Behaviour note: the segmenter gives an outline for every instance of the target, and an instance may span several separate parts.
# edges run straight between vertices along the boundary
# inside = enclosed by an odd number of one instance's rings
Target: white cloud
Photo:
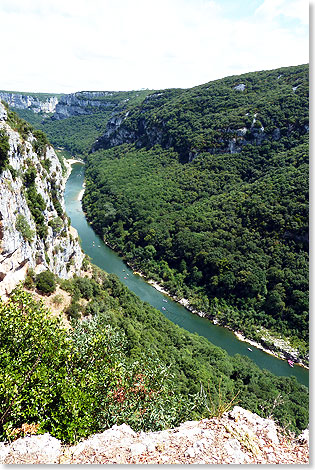
[[[0,0],[0,19],[2,42],[2,73],[0,77],[0,88],[12,90],[66,92],[93,89],[103,90],[178,87],[189,87],[231,74],[308,62],[307,14],[308,6],[305,0],[264,0],[251,18],[224,16],[223,0],[8,0]]]
[[[281,16],[298,20],[304,25],[308,25],[309,15],[309,2],[306,0],[264,0],[263,4],[256,10],[256,15],[261,15],[270,21],[280,17]]]

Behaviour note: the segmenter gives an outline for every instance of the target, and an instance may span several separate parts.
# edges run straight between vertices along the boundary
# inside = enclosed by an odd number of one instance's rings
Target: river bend
[[[309,385],[309,374],[307,369],[297,366],[291,368],[288,363],[277,358],[245,342],[239,341],[231,331],[223,327],[213,324],[208,320],[191,313],[185,308],[154,288],[133,272],[113,250],[106,246],[88,223],[83,212],[79,195],[82,191],[84,180],[84,166],[78,162],[72,165],[72,172],[67,182],[65,190],[65,202],[67,215],[71,218],[71,224],[78,232],[83,250],[91,259],[93,263],[108,272],[116,274],[123,283],[140,298],[162,312],[171,321],[189,331],[205,337],[212,343],[224,349],[231,355],[240,354],[248,356],[262,369],[266,369],[278,376],[295,376],[299,382],[307,386]]]

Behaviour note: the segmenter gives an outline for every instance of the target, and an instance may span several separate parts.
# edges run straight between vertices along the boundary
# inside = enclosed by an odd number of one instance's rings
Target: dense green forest
[[[40,129],[46,133],[51,143],[56,147],[62,147],[72,154],[78,157],[85,157],[91,148],[98,136],[104,132],[106,125],[111,113],[105,111],[82,116],[74,116],[60,120],[54,120],[50,118],[43,118],[42,114],[36,114],[27,109],[20,109],[16,111],[19,116],[32,124],[35,128]]]
[[[264,144],[264,155],[277,149],[286,149],[299,143],[301,135],[308,132],[309,117],[308,112],[308,92],[309,82],[307,65],[303,65],[228,77],[186,90],[162,90],[148,96],[143,101],[141,105],[131,108],[128,116],[122,115],[123,123],[116,129],[111,128],[96,142],[95,149],[112,147],[118,143],[136,143],[138,147],[150,147],[158,143],[164,148],[173,147],[178,153],[178,157],[181,162],[189,161],[201,152],[208,152],[214,154],[227,152],[232,153],[240,151],[245,144],[251,143],[256,147]]]
[[[136,430],[156,430],[176,425],[185,420],[220,415],[221,409],[237,396],[234,402],[265,417],[271,416],[282,426],[298,432],[308,425],[308,389],[293,378],[276,377],[267,371],[262,371],[248,358],[238,355],[231,357],[223,350],[214,346],[205,339],[176,326],[148,304],[143,302],[117,279],[93,266],[92,278],[79,277],[66,281],[58,280],[59,284],[71,294],[72,300],[66,312],[72,323],[71,328],[65,328],[58,318],[50,316],[41,303],[34,301],[29,293],[17,289],[7,303],[0,302],[0,416],[1,438],[12,439],[24,423],[34,424],[39,432],[48,432],[66,442],[73,442],[116,424],[127,423]],[[55,280],[47,272],[37,276],[30,272],[26,280],[29,289],[36,287],[51,292],[55,287]],[[60,294],[55,296],[56,306],[60,301]],[[201,383],[206,393],[201,393]]]
[[[109,127],[94,147],[95,151],[88,156],[86,172],[86,190],[83,200],[83,206],[91,223],[104,240],[124,255],[133,266],[164,285],[172,294],[189,299],[193,308],[206,312],[210,318],[217,318],[223,324],[242,331],[253,339],[259,339],[259,326],[290,338],[304,357],[308,349],[308,66],[299,66],[230,77],[187,90],[168,90],[148,96],[141,105],[133,108],[119,126]]]
[[[104,133],[108,121],[113,114],[121,112],[125,114],[133,107],[142,102],[149,93],[153,93],[149,90],[141,90],[137,91],[105,92],[104,95],[87,96],[83,93],[75,93],[76,98],[88,104],[83,109],[86,114],[72,116],[57,120],[53,114],[35,113],[29,109],[15,109],[16,113],[22,118],[31,123],[34,127],[43,131],[46,133],[51,143],[55,146],[64,148],[73,155],[84,158],[88,153],[99,136]],[[104,103],[104,107],[100,106],[93,106],[93,101]],[[29,95],[43,99],[40,94],[33,93]]]

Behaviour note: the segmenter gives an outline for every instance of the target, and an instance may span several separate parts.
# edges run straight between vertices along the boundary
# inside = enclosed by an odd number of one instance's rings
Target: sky
[[[15,91],[66,93],[85,90],[111,90],[160,89],[174,87],[187,88],[230,75],[300,64],[309,62],[308,49],[308,26],[309,2],[305,0],[0,0],[1,60],[0,89]]]

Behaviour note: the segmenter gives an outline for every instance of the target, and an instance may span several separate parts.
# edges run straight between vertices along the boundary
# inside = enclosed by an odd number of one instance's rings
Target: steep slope
[[[128,115],[120,115],[109,121],[105,134],[96,143],[93,149],[108,148],[124,143],[135,143],[137,147],[151,147],[158,144],[165,148],[173,147],[178,153],[180,161],[185,162],[190,161],[201,152],[218,153],[237,153],[246,145],[258,145],[283,142],[287,146],[296,145],[300,136],[308,132],[308,65],[303,65],[228,77],[186,90],[162,90],[146,97],[141,105],[132,109]]]
[[[279,425],[299,434],[309,423],[308,403],[309,398],[308,389],[296,381],[295,377],[278,377],[265,370],[261,370],[248,357],[237,355],[231,356],[202,337],[188,332],[174,324],[160,312],[141,300],[119,281],[118,277],[90,265],[87,277],[75,277],[70,280],[59,280],[60,287],[72,296],[71,304],[66,312],[68,316],[81,321],[73,321],[70,328],[66,328],[27,292],[19,289],[12,294],[8,302],[0,302],[0,425],[0,439],[7,441],[31,428],[45,432],[67,443],[76,443],[81,439],[119,424],[128,424],[135,431],[156,431],[176,426],[185,421],[220,415],[235,403],[265,418],[272,416]]]
[[[187,90],[169,90],[148,96],[140,106],[133,108],[127,116],[115,117],[108,122],[106,133],[94,144],[95,151],[89,155],[86,173],[86,188],[83,205],[94,227],[112,247],[121,252],[132,265],[160,283],[175,296],[188,299],[191,308],[235,330],[240,330],[253,339],[260,341],[265,335],[264,329],[268,328],[275,335],[288,336],[301,354],[307,361],[308,339],[308,67],[304,65],[230,77]]]
[[[14,92],[6,91],[0,91],[0,100],[4,101],[10,106],[17,109],[28,109],[37,114],[40,113],[54,113],[58,102],[58,100],[61,95],[34,93],[27,94],[23,93]]]
[[[64,279],[70,277],[75,273],[79,273],[83,257],[75,230],[69,226],[69,222],[64,210],[63,191],[66,179],[66,170],[61,164],[53,149],[45,139],[44,134],[34,131],[32,132],[29,126],[0,104],[1,159],[0,166],[0,279],[0,295],[5,296],[24,278],[28,268],[33,267],[37,273],[47,269]]]

